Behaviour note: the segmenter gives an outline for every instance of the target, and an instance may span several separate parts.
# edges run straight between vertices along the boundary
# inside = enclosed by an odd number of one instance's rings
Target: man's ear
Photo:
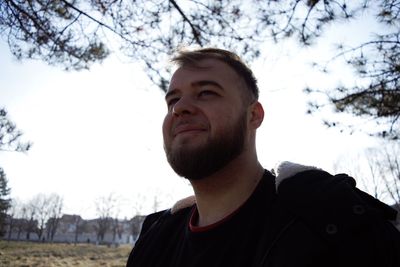
[[[260,102],[257,101],[250,105],[250,119],[249,121],[250,125],[253,129],[257,129],[262,124],[264,117],[264,110]]]

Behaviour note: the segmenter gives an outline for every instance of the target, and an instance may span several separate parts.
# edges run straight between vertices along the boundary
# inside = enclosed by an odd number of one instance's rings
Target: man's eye
[[[200,96],[217,95],[217,93],[213,91],[209,90],[204,90],[200,92],[199,95]]]

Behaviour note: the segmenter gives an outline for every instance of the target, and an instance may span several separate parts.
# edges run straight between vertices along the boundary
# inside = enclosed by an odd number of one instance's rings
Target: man
[[[258,87],[252,72],[235,54],[224,50],[208,48],[191,51],[182,51],[172,60],[179,66],[172,77],[168,91],[165,97],[168,109],[163,125],[164,146],[169,163],[177,174],[188,179],[196,196],[179,201],[172,209],[149,215],[143,224],[141,234],[128,260],[127,266],[208,266],[395,266],[400,267],[400,234],[389,221],[395,219],[397,213],[389,207],[356,188],[354,180],[346,175],[333,176],[321,170],[286,162],[278,167],[276,176],[262,167],[257,158],[255,141],[257,128],[261,125],[264,115],[262,106],[258,101]]]

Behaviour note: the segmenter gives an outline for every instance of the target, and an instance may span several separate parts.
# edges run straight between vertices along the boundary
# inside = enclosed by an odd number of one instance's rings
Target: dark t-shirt
[[[173,215],[166,215],[170,217],[158,225],[152,225],[150,231],[139,239],[132,253],[128,266],[172,266],[176,267],[203,266],[253,266],[260,262],[264,253],[260,248],[268,247],[267,243],[273,241],[268,238],[269,232],[274,227],[269,227],[270,221],[268,215],[272,214],[273,204],[276,199],[274,176],[266,171],[264,176],[249,199],[236,211],[221,222],[213,226],[193,231],[189,226],[191,216],[196,213],[195,206],[181,210]]]

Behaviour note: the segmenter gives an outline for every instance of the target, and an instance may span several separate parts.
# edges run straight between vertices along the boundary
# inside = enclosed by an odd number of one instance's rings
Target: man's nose
[[[194,104],[192,99],[189,97],[182,97],[174,104],[172,112],[174,114],[172,115],[178,116],[186,114],[191,114],[195,113],[196,108]]]

